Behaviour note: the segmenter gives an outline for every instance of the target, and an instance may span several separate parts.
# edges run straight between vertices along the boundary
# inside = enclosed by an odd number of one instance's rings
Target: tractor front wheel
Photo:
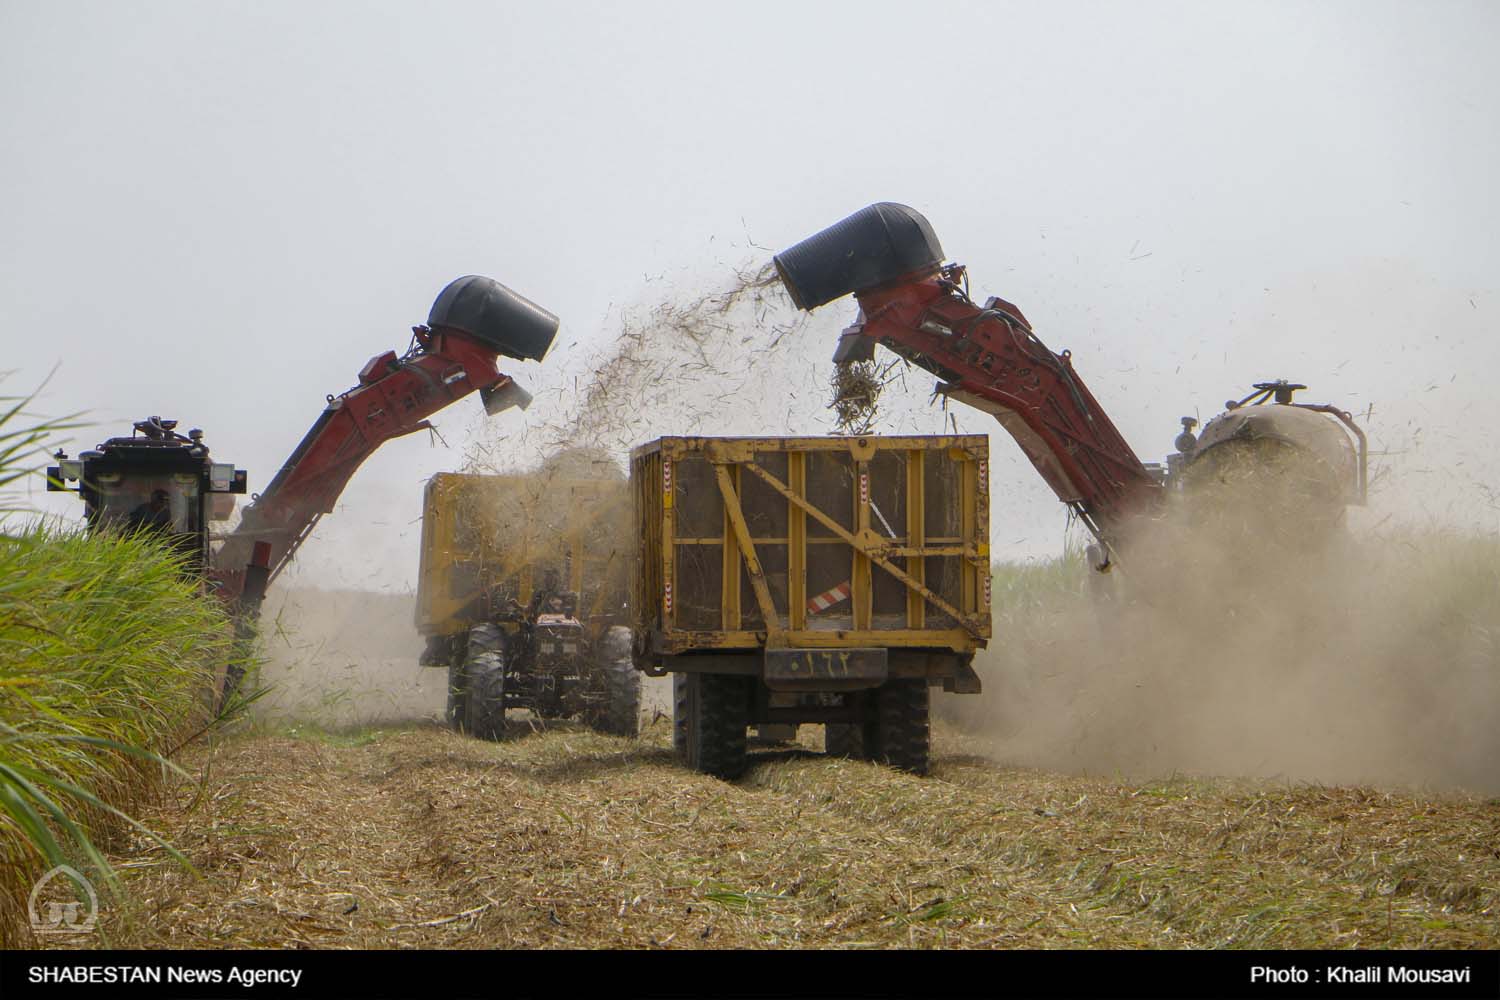
[[[876,727],[874,691],[856,691],[846,695],[851,708],[855,709],[857,721],[850,723],[825,723],[825,752],[830,756],[861,760],[875,760],[879,742],[879,734]]]
[[[449,728],[456,732],[463,732],[466,721],[466,700],[464,688],[464,664],[460,661],[449,665],[447,669],[447,691],[444,718]]]

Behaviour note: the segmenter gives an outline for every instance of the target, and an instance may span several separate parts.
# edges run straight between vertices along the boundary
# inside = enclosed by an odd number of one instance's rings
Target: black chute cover
[[[493,279],[470,274],[450,282],[438,296],[430,311],[427,325],[432,328],[447,327],[463,331],[505,356],[526,360],[542,360],[553,342],[559,327],[558,317]]]
[[[881,202],[865,208],[775,256],[774,263],[795,305],[807,311],[829,302],[937,264],[944,259],[943,250],[929,222],[918,211],[899,203]]]

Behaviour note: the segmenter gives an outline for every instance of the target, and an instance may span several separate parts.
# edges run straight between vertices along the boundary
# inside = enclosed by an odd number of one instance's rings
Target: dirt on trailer
[[[200,874],[190,874],[145,841],[117,855],[136,902],[102,916],[99,946],[159,948],[908,948],[1493,948],[1500,939],[1500,801],[1459,795],[1425,796],[1368,789],[1180,779],[1134,783],[1007,768],[975,755],[961,736],[940,736],[931,778],[817,754],[817,727],[803,727],[809,742],[764,752],[743,780],[731,784],[690,772],[673,761],[669,724],[659,716],[640,741],[601,736],[567,724],[483,743],[432,724],[334,735],[310,729],[243,735],[190,751],[174,798],[143,817],[184,851]]]

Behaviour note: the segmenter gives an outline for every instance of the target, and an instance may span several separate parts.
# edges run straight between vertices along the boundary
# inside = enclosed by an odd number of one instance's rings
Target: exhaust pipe
[[[811,310],[851,293],[857,293],[890,281],[937,267],[944,258],[943,250],[929,222],[917,211],[902,204],[883,202],[865,208],[773,257],[774,264],[795,305],[804,310]]]
[[[559,327],[558,317],[493,279],[470,274],[449,283],[438,296],[430,310],[427,325],[434,329],[445,327],[463,332],[500,354],[516,359],[542,361],[555,338]]]

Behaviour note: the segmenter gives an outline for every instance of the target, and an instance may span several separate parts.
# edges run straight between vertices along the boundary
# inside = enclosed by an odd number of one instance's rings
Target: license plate
[[[774,690],[851,690],[879,686],[888,678],[887,650],[883,648],[869,649],[832,648],[828,649],[765,650],[764,677],[766,686]]]

